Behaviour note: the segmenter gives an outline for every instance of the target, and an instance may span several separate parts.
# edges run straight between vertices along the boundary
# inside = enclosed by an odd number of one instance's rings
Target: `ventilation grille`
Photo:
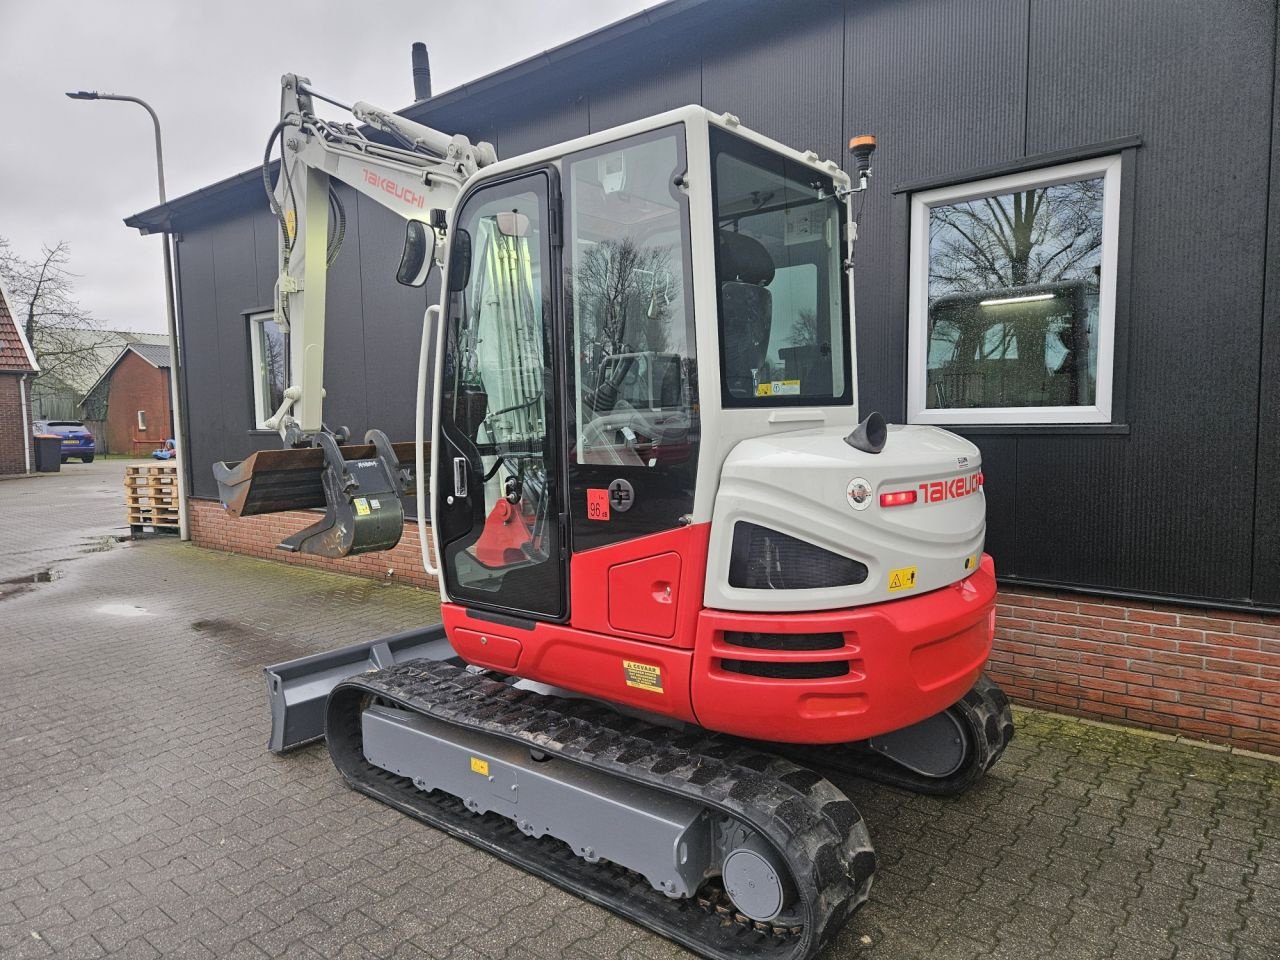
[[[844,645],[844,635],[838,632],[820,633],[799,633],[779,634],[727,631],[723,636],[726,644],[756,649],[809,651],[816,650],[841,649]]]
[[[729,585],[738,588],[784,590],[827,588],[861,584],[868,578],[868,568],[856,560],[838,555],[794,537],[748,522],[737,522],[734,528],[729,576]]]
[[[767,662],[726,659],[721,661],[722,668],[727,671],[759,677],[779,679],[818,679],[845,676],[850,672],[848,661],[804,662]]]

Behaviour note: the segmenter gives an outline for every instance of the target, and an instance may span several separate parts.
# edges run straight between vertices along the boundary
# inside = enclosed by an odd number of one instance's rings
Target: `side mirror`
[[[416,221],[409,221],[406,227],[406,237],[401,261],[396,276],[397,282],[408,286],[419,287],[424,284],[432,266],[436,240],[435,232],[422,222]]]

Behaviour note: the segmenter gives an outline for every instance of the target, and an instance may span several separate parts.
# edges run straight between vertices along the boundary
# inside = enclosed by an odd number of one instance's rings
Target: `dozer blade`
[[[441,625],[433,625],[378,640],[349,646],[269,666],[264,669],[272,718],[269,748],[276,753],[282,753],[324,738],[326,700],[331,690],[344,680],[368,672],[389,667],[413,659],[447,660],[456,657]]]
[[[311,438],[315,446],[271,451],[259,451],[240,463],[213,465],[221,500],[233,516],[240,517],[290,510],[324,508],[324,517],[278,544],[281,549],[329,558],[337,558],[373,551],[392,549],[399,541],[403,529],[404,515],[401,499],[415,490],[415,450],[413,442],[391,444],[380,430],[367,433],[366,444],[339,446],[332,434],[320,433]]]

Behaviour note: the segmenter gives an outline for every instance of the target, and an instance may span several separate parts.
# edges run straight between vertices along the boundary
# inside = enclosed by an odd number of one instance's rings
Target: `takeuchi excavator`
[[[324,738],[339,772],[356,789],[710,957],[809,958],[821,950],[870,893],[876,860],[868,830],[854,803],[823,774],[846,771],[924,793],[953,794],[971,786],[999,758],[1014,730],[1006,697],[982,673],[993,639],[995,575],[984,547],[985,510],[979,450],[952,433],[858,414],[854,339],[852,195],[867,187],[873,138],[854,138],[852,178],[838,164],[749,131],[736,117],[690,106],[500,162],[492,149],[360,102],[347,107],[288,74],[266,161],[280,148],[278,176],[263,162],[270,205],[280,225],[276,320],[288,335],[287,390],[272,420],[285,447],[215,468],[224,504],[237,516],[313,507],[326,512],[281,547],[332,558],[395,546],[402,533],[406,497],[415,497],[425,568],[439,580],[443,624],[266,668],[276,752]],[[441,298],[424,315],[413,443],[370,431],[360,444],[322,419],[326,270],[342,240],[345,218],[336,180],[396,211],[407,223],[398,280],[420,286],[438,266]],[[317,100],[348,110],[361,124],[318,117]]]

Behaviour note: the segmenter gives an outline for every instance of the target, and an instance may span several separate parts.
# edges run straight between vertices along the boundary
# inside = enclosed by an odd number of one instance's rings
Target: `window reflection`
[[[682,202],[675,181],[681,165],[676,137],[672,134],[588,156],[569,163],[570,227],[566,289],[572,323],[572,352],[576,435],[575,458],[578,464],[655,467],[689,461],[695,397],[693,347],[686,310],[688,294],[684,263]]]
[[[1099,337],[1098,308],[1104,229],[1104,177],[1096,177],[933,206],[929,210],[929,333],[925,406],[932,409],[985,407],[1086,406],[1096,403]]]

